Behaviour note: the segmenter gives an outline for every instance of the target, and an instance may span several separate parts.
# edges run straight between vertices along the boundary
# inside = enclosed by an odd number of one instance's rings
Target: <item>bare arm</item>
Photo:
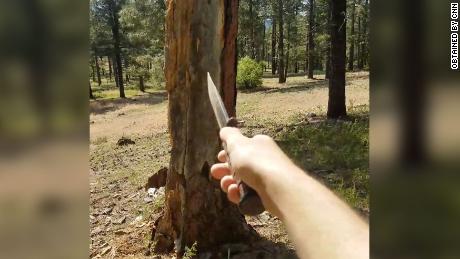
[[[328,189],[293,164],[270,137],[261,135],[246,139],[236,128],[223,128],[220,134],[222,140],[226,143],[232,167],[235,172],[233,177],[227,163],[225,151],[221,151],[218,156],[221,163],[213,165],[210,172],[214,177],[221,180],[221,187],[227,194],[230,201],[238,204],[239,198],[238,188],[234,178],[239,177],[257,191],[268,211],[281,219],[286,227],[290,238],[296,247],[298,255],[302,258],[369,258],[369,229],[367,224],[349,207]]]

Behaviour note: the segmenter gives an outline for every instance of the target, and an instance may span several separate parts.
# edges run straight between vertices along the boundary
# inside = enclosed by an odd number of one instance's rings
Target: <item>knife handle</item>
[[[254,216],[260,214],[266,210],[263,205],[260,197],[255,190],[242,181],[238,181],[238,186],[239,192],[241,197],[238,205],[240,212],[245,215]],[[229,127],[238,127],[238,121],[233,117],[228,120],[226,125]],[[227,154],[227,160],[230,167],[231,168],[230,160],[228,156],[228,151]],[[223,144],[224,150],[226,150],[225,144]]]

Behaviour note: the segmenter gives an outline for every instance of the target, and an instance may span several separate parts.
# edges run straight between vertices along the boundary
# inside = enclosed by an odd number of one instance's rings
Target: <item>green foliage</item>
[[[254,60],[248,57],[244,57],[238,62],[238,66],[237,77],[236,81],[239,88],[249,89],[252,88],[260,87],[262,84],[263,68],[261,64]]]
[[[190,259],[194,258],[197,254],[197,242],[193,242],[195,243],[189,248],[190,247],[185,247],[185,251],[183,257],[183,259]]]
[[[163,88],[165,80],[164,69],[164,64],[165,60],[163,55],[157,55],[157,56],[153,58],[151,72],[151,82],[153,86],[153,87],[158,89]]]

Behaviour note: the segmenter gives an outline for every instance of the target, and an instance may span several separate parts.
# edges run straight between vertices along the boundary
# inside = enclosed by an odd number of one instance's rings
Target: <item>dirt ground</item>
[[[169,142],[167,128],[167,94],[160,90],[150,90],[146,93],[139,93],[124,100],[116,99],[99,99],[90,102],[90,221],[91,231],[90,258],[158,258],[148,252],[152,227],[161,210],[163,199],[161,195],[152,198],[143,187],[149,177],[163,167],[167,167],[169,159]],[[237,112],[239,119],[244,121],[243,132],[250,136],[259,133],[272,134],[276,133],[278,128],[295,123],[301,114],[321,115],[326,112],[328,95],[327,81],[320,76],[314,80],[309,80],[302,76],[288,78],[287,84],[278,84],[276,79],[264,79],[263,88],[251,91],[238,91]],[[262,254],[271,259],[275,255],[282,257],[292,257],[294,252],[280,220],[265,213],[257,217],[247,217],[248,221],[260,235],[270,241],[271,247],[261,247]],[[348,73],[346,91],[348,108],[365,106],[369,105],[369,74],[365,72]],[[229,247],[230,254],[237,256],[231,258],[253,258],[258,255],[247,249]],[[134,143],[117,144],[120,138],[130,139]],[[161,255],[167,259],[174,255]]]

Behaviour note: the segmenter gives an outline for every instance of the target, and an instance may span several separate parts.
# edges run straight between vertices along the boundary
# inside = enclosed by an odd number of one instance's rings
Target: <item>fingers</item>
[[[220,180],[220,184],[223,191],[226,193],[229,200],[234,203],[238,205],[240,198],[238,187],[238,185],[236,181],[231,174],[231,171],[227,163],[217,163],[219,164],[214,164],[211,168],[211,175],[216,179]]]
[[[240,196],[238,186],[239,185],[235,183],[230,185],[229,186],[227,190],[227,196],[230,201],[236,204],[238,204],[240,200]]]
[[[232,176],[228,175],[227,175],[223,177],[220,182],[222,190],[227,193],[228,191],[229,186],[232,184],[236,184],[236,182]]]
[[[235,143],[236,142],[240,139],[245,138],[241,133],[239,129],[232,127],[225,127],[220,130],[220,137],[223,142],[226,143],[228,152],[231,153],[230,151]]]
[[[231,173],[231,171],[227,163],[219,163],[212,165],[212,166],[210,170],[212,177],[218,180],[222,179],[224,176],[232,174]]]
[[[217,157],[219,161],[224,163],[227,162],[228,162],[227,159],[227,152],[226,154],[225,150],[221,150],[218,155]]]

